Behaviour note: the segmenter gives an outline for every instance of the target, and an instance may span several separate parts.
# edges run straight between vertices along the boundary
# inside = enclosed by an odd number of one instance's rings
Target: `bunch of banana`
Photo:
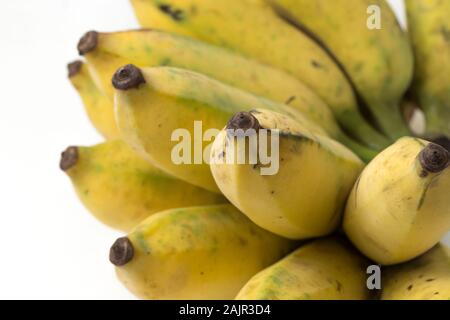
[[[385,147],[390,141],[381,135],[369,125],[359,112],[357,99],[348,80],[345,75],[333,59],[310,35],[295,27],[277,14],[270,4],[264,0],[131,0],[140,23],[143,27],[152,28],[178,33],[231,49],[256,60],[288,72],[315,91],[328,105],[341,125],[349,132],[366,143],[375,147]]]
[[[281,16],[295,24],[301,30],[306,30],[313,34],[340,64],[362,98],[367,105],[385,134],[395,139],[409,134],[400,112],[400,102],[411,81],[413,72],[413,57],[407,37],[399,25],[394,14],[387,3],[383,0],[363,0],[353,1],[349,11],[348,0],[267,0]],[[365,13],[372,6],[378,7],[380,11],[380,29],[375,31],[368,27],[368,17]]]
[[[69,79],[84,104],[88,118],[106,141],[91,147],[69,147],[61,154],[60,167],[71,180],[80,201],[100,222],[128,235],[119,237],[111,247],[109,257],[122,284],[141,299],[337,300],[348,299],[450,299],[450,249],[439,242],[450,228],[450,151],[450,94],[450,2],[442,0],[406,0],[409,30],[406,36],[385,0],[356,0],[350,5],[344,0],[130,0],[140,23],[145,29],[105,33],[90,30],[79,40],[77,49],[82,58],[68,65]],[[427,124],[424,135],[408,126],[417,105],[424,110]],[[374,278],[381,288],[370,283],[371,270],[375,270]]]
[[[111,74],[127,62],[143,67],[168,66],[187,69],[207,75],[225,83],[281,103],[286,103],[302,112],[312,121],[324,128],[329,135],[348,146],[366,160],[373,158],[375,152],[359,144],[343,132],[340,128],[329,108],[314,92],[301,82],[287,73],[246,58],[231,51],[189,38],[155,30],[134,30],[129,31],[110,33],[100,33],[93,31],[86,33],[80,40],[78,47],[80,52],[88,61],[91,71],[100,83],[98,85],[112,97]],[[367,141],[370,146],[376,149],[376,141]]]
[[[415,56],[415,78],[412,92],[426,116],[426,137],[430,139],[434,139],[438,138],[450,151],[450,142],[447,137],[450,137],[450,18],[450,2],[443,0],[406,0],[406,4],[409,27],[409,33],[413,47]]]

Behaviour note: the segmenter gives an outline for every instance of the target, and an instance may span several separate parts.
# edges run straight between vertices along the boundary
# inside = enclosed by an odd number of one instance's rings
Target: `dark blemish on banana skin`
[[[285,103],[286,105],[290,105],[292,102],[296,100],[296,96],[291,96],[291,97],[287,99]]]
[[[315,68],[319,69],[323,68],[322,64],[321,64],[315,60],[311,60],[311,65]]]
[[[431,282],[435,280],[434,278],[429,278],[431,279],[427,279],[426,282]]]
[[[413,287],[412,283],[411,286],[410,284],[407,288],[408,291],[411,291]]]
[[[450,42],[450,31],[446,26],[442,26],[440,30],[440,34],[441,33],[443,37],[446,42]]]
[[[161,4],[160,6],[159,4],[159,9],[164,13],[170,16],[173,20],[177,21],[181,21],[184,20],[184,13],[182,10],[173,8],[171,5],[165,4]]]
[[[357,207],[358,191],[360,183],[361,177],[361,175],[360,175],[357,180],[355,184],[355,208]]]
[[[426,170],[422,170],[419,175],[421,178],[424,178],[428,176],[428,172]]]
[[[337,287],[337,291],[340,292],[341,292],[342,288],[342,284],[338,281],[336,281]]]

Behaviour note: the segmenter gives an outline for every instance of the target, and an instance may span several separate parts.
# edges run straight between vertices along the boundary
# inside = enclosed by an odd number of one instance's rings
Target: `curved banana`
[[[388,267],[383,270],[383,285],[381,299],[384,300],[450,300],[450,249],[443,244],[440,244],[415,260],[396,266]]]
[[[316,92],[330,107],[339,123],[349,132],[370,147],[377,149],[383,148],[389,144],[389,140],[372,128],[360,114],[357,102],[351,86],[345,76],[327,52],[306,34],[298,30],[282,19],[273,11],[272,7],[263,0],[241,0],[237,1],[223,0],[131,0],[141,26],[179,33],[239,52],[249,57],[281,69],[291,74]]]
[[[408,261],[420,255],[438,243],[450,228],[450,199],[448,195],[450,188],[450,153],[438,145],[414,138],[406,137],[399,140],[375,158],[364,170],[350,195],[344,217],[344,230],[353,243],[368,257],[380,264],[387,265]]]
[[[431,138],[442,135],[450,136],[450,19],[450,2],[443,0],[406,0],[406,4],[409,28],[409,33],[413,46],[415,57],[415,78],[413,90],[421,107],[425,111],[427,124],[426,135]]]
[[[249,112],[240,112],[231,119],[226,128],[215,139],[211,154],[211,170],[217,184],[224,195],[239,209],[258,225],[276,234],[293,239],[300,239],[323,236],[335,230],[339,223],[346,199],[364,165],[353,153],[342,145],[327,137],[315,135],[288,117],[268,110],[256,110]],[[249,144],[244,142],[245,137],[234,137],[227,132],[232,129],[253,130],[268,129],[279,129],[279,150],[271,149],[272,163],[239,161],[238,155],[246,154],[246,160],[250,159]],[[261,167],[276,167],[276,162],[279,162],[278,171],[271,175],[262,175]]]
[[[71,180],[81,201],[85,206],[99,221],[113,228],[128,232],[147,217],[157,212],[168,209],[187,206],[208,205],[227,203],[226,199],[220,195],[213,193],[178,180],[157,169],[136,155],[133,150],[120,140],[103,143],[92,147],[69,147],[61,156],[61,169],[65,171]]]
[[[120,136],[116,125],[112,101],[99,90],[91,76],[86,64],[81,61],[76,61],[68,64],[69,79],[83,101],[84,107],[91,122],[99,133],[106,139],[110,140],[118,138]]]
[[[293,242],[274,235],[258,227],[231,205],[221,205],[168,210],[154,215],[141,223],[137,228],[126,237],[118,239],[111,248],[110,260],[116,267],[117,276],[128,289],[140,298],[149,299],[233,299],[241,288],[253,275],[282,257],[293,248]]]
[[[374,152],[360,145],[341,130],[328,106],[310,89],[292,76],[278,69],[270,67],[244,57],[232,51],[189,38],[165,32],[147,29],[149,30],[134,30],[110,33],[100,33],[91,31],[81,38],[79,45],[80,51],[89,63],[92,73],[97,74],[97,78],[103,80],[102,87],[111,87],[111,70],[122,66],[124,60],[141,67],[168,66],[187,69],[204,74],[225,83],[281,103],[288,102],[290,106],[302,112],[311,120],[325,129],[329,135],[353,149],[364,158],[373,158]]]
[[[366,268],[370,263],[340,238],[334,237],[314,241],[301,247],[283,259],[254,276],[241,290],[237,296],[236,300],[365,300],[371,298],[366,285]]]
[[[145,158],[156,166],[178,178],[211,191],[219,192],[210,171],[208,163],[209,159],[209,150],[205,150],[210,143],[212,136],[202,139],[209,129],[214,129],[218,132],[235,112],[257,108],[276,110],[294,116],[296,120],[316,134],[326,135],[325,131],[307,119],[297,110],[248,93],[226,85],[200,74],[186,70],[169,67],[145,68],[139,69],[131,64],[118,70],[114,76],[113,83],[116,88],[116,112],[118,125],[124,139]],[[180,145],[180,140],[189,142],[183,153],[175,148]],[[174,156],[181,159],[174,162]]]
[[[413,54],[406,35],[397,21],[394,13],[385,0],[363,0],[353,1],[350,10],[348,0],[267,0],[279,14],[292,22],[302,30],[308,30],[337,59],[374,116],[376,121],[386,135],[396,139],[410,134],[401,114],[400,105],[401,99],[411,83],[413,72]],[[373,29],[368,26],[369,17],[368,10],[374,7],[380,9],[380,29]]]

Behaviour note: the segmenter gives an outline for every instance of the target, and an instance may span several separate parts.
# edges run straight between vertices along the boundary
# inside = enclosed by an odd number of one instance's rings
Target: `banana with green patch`
[[[326,130],[329,135],[348,146],[367,160],[372,158],[375,152],[360,145],[341,130],[328,106],[310,89],[292,76],[280,70],[249,59],[227,49],[218,47],[190,38],[156,30],[144,29],[109,33],[89,32],[82,37],[78,46],[91,67],[91,71],[103,82],[101,87],[111,87],[111,72],[122,66],[124,61],[143,67],[168,66],[186,69],[204,74],[225,83],[281,103],[286,103],[302,112],[311,120]]]
[[[401,114],[400,105],[401,99],[411,83],[413,72],[413,54],[407,37],[401,28],[389,4],[384,0],[363,0],[353,1],[350,10],[348,0],[267,0],[279,14],[295,24],[301,30],[308,30],[330,53],[336,59],[350,79],[355,88],[369,108],[377,123],[385,134],[395,139],[411,134],[407,127]],[[379,20],[380,28],[370,28],[370,9],[376,7],[380,14],[373,18]]]
[[[249,110],[256,108],[276,110],[292,116],[315,134],[326,135],[325,131],[307,119],[298,111],[285,105],[279,104],[224,84],[201,74],[186,70],[168,67],[144,68],[140,69],[132,65],[127,65],[116,72],[113,78],[113,83],[116,89],[115,97],[117,122],[123,138],[146,159],[158,167],[178,178],[211,191],[219,192],[209,169],[209,146],[216,133],[224,126],[232,115],[241,110]],[[204,134],[210,134],[207,138]]]
[[[450,190],[450,153],[441,146],[414,138],[406,137],[399,140],[380,154],[365,168],[353,189],[348,201],[343,224],[345,232],[358,249],[371,259],[382,265],[389,265],[408,261],[422,254],[438,243],[450,228],[450,199],[448,191]]]
[[[223,0],[131,0],[139,21],[143,27],[153,28],[182,34],[223,47],[233,50],[261,62],[283,70],[297,78],[319,95],[331,109],[339,123],[354,136],[372,148],[381,149],[389,145],[389,140],[376,131],[360,114],[358,104],[351,85],[339,67],[326,51],[307,34],[296,28],[279,16],[265,0],[241,0],[237,1]]]
[[[258,227],[231,205],[211,206],[184,208],[165,211],[152,216],[141,223],[126,237],[118,239],[110,249],[110,260],[116,267],[117,276],[132,293],[141,298],[158,300],[171,299],[217,299],[222,300],[234,298],[245,283],[256,273],[275,262],[293,249],[294,242],[274,235]]]
[[[115,120],[114,113],[113,103],[97,86],[90,73],[87,65],[81,61],[76,61],[68,65],[69,79],[81,98],[88,116],[91,122],[99,133],[106,139],[111,140],[119,138],[120,136]]]
[[[426,137],[433,139],[442,135],[447,136],[446,142],[449,146],[450,128],[450,18],[450,2],[443,0],[407,0],[406,3],[410,38],[412,43],[415,56],[415,78],[412,91],[416,97],[420,106],[425,112],[427,125],[426,130]]]
[[[450,300],[450,248],[443,244],[439,244],[428,252],[416,259],[407,263],[395,266],[387,267],[383,269],[382,284],[383,282],[381,300]]]
[[[211,170],[217,184],[224,195],[239,209],[258,225],[276,234],[293,239],[302,239],[327,235],[336,229],[340,221],[347,197],[364,165],[361,160],[346,147],[327,137],[316,135],[287,116],[268,110],[255,110],[248,112],[241,112],[232,117],[227,126],[215,139],[211,154]],[[257,133],[262,129],[268,129],[267,152],[263,143],[264,139],[261,134],[254,134],[259,140],[257,147],[258,157],[252,157],[258,160],[252,162],[250,150],[256,150],[247,141],[247,136],[229,134],[229,130],[240,130],[245,131],[252,129]],[[261,150],[270,155],[271,161],[261,160]],[[278,132],[278,146],[271,143],[277,139],[273,132]]]
[[[366,268],[370,263],[357,252],[345,241],[336,237],[317,240],[304,245],[283,259],[254,276],[241,290],[237,296],[236,300],[365,300],[371,298],[366,285]]]
[[[70,147],[62,153],[60,167],[70,178],[81,201],[90,212],[100,221],[106,225],[119,230],[128,232],[144,219],[157,212],[168,209],[177,207],[218,204],[227,202],[225,198],[219,195],[194,186],[174,178],[156,168],[136,155],[133,150],[120,140],[103,143],[92,147]]]

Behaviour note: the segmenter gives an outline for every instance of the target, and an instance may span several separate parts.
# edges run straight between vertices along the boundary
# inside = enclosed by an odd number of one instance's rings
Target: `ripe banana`
[[[332,110],[337,120],[345,129],[370,147],[377,149],[383,148],[389,144],[389,140],[380,134],[368,124],[359,112],[358,105],[350,84],[342,72],[325,50],[306,34],[298,30],[282,19],[273,11],[272,7],[263,0],[146,0],[131,0],[141,25],[145,27],[154,28],[182,34],[239,52],[249,57],[281,69],[291,74],[315,91],[328,105]]]
[[[81,98],[88,116],[91,122],[100,134],[109,140],[115,139],[119,137],[119,133],[115,121],[112,102],[96,85],[88,69],[86,64],[81,61],[76,61],[68,65],[69,79]]]
[[[416,69],[413,90],[420,105],[426,115],[427,126],[426,135],[431,138],[442,135],[450,136],[450,19],[450,2],[443,0],[407,0],[406,5],[409,24],[409,32],[415,55],[415,67]]]
[[[388,267],[383,270],[383,288],[381,298],[383,300],[450,300],[450,249],[443,244],[438,245],[422,256],[414,260],[401,265]]]
[[[330,233],[338,226],[347,196],[364,165],[353,153],[342,145],[327,137],[315,135],[288,117],[268,110],[255,110],[255,111],[237,113],[229,122],[226,128],[215,139],[211,154],[211,170],[217,184],[224,195],[239,209],[258,225],[276,234],[293,239],[301,239],[322,236]],[[253,130],[266,129],[279,129],[279,149],[271,151],[279,163],[279,171],[274,175],[263,175],[260,169],[265,163],[252,163],[248,161],[240,165],[236,155],[248,153],[249,144],[240,142],[247,137],[231,137],[227,131],[231,129]],[[227,157],[233,157],[230,162]]]
[[[406,137],[399,140],[375,158],[364,170],[350,195],[344,217],[344,230],[354,244],[368,257],[380,264],[387,265],[404,262],[416,257],[431,248],[443,237],[450,227],[450,199],[448,195],[450,188],[450,154],[441,146],[414,138]]]
[[[131,233],[126,237],[118,239],[113,245],[110,252],[110,260],[116,267],[117,276],[129,290],[140,298],[149,299],[233,299],[241,288],[253,275],[279,259],[293,249],[293,242],[274,235],[258,227],[231,205],[196,207],[169,210],[152,216],[144,221]]]
[[[178,178],[211,191],[219,192],[210,171],[208,163],[209,159],[209,149],[205,150],[209,146],[212,137],[203,140],[203,133],[210,129],[220,130],[233,114],[241,110],[250,110],[254,108],[270,109],[279,111],[294,116],[297,121],[316,134],[325,135],[325,131],[305,118],[297,110],[248,93],[221,83],[205,76],[187,70],[168,67],[146,68],[139,69],[133,65],[128,65],[116,71],[113,80],[116,90],[116,113],[118,126],[124,139],[145,158],[156,166]],[[192,149],[189,145],[189,155],[182,151],[176,152],[175,148],[180,145],[179,139],[192,141]],[[188,158],[183,164],[173,162],[173,151],[177,155],[182,154]],[[201,121],[199,130],[195,129],[195,121]],[[177,128],[185,131],[175,136]]]
[[[363,0],[353,1],[349,10],[349,0],[267,0],[279,14],[290,21],[302,30],[309,32],[336,58],[367,105],[385,134],[395,139],[411,134],[401,115],[400,102],[412,79],[413,71],[413,54],[407,38],[396,19],[395,15],[385,0]],[[380,9],[380,29],[370,29],[368,23],[369,18],[368,9],[375,6]]]
[[[120,140],[103,143],[92,147],[70,147],[62,154],[61,163],[61,169],[65,171],[71,180],[81,201],[92,214],[101,222],[113,228],[128,232],[147,217],[157,212],[168,209],[187,206],[208,205],[227,203],[226,199],[220,195],[199,188],[176,179],[166,174],[152,166],[135,154],[133,150]]]
[[[254,276],[243,288],[237,296],[236,300],[358,300],[369,299],[370,295],[366,285],[366,277],[365,268],[369,265],[368,261],[359,254],[344,241],[336,237],[314,241],[301,247],[283,259]]]
[[[325,129],[330,136],[348,146],[368,161],[374,156],[374,152],[360,145],[350,138],[341,130],[328,106],[310,89],[292,76],[278,69],[267,66],[246,58],[231,51],[189,38],[155,30],[132,30],[128,31],[109,33],[99,33],[92,30],[80,39],[79,48],[91,67],[91,72],[103,81],[102,87],[111,87],[111,72],[122,66],[124,61],[143,67],[168,66],[187,69],[204,74],[225,83],[281,103],[289,102],[289,105],[304,113],[308,118]]]

